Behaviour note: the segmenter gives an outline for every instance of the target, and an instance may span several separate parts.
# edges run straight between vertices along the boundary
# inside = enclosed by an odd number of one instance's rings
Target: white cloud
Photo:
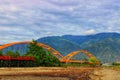
[[[52,32],[46,32],[45,34],[49,36],[50,35],[52,35]]]
[[[9,31],[11,29],[8,27],[0,27],[0,31]]]
[[[85,31],[85,34],[90,35],[91,34],[95,34],[97,32],[93,29],[92,29]]]

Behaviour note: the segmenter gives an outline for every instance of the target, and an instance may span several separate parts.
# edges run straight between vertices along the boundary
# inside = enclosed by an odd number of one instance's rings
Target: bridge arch
[[[58,51],[51,47],[45,44],[38,42],[37,41],[37,45],[42,47],[51,52],[53,56],[54,56],[58,59],[61,60],[63,58],[62,53],[61,55]],[[12,46],[18,44],[29,44],[33,42],[30,41],[26,41],[22,42],[15,42],[4,44],[0,46],[0,50],[1,50],[10,46]]]
[[[72,52],[65,56],[60,60],[63,62],[81,62],[76,60],[71,60],[72,57],[81,52],[82,53],[89,57],[89,58],[93,58],[97,60],[98,61],[99,61],[94,55],[89,52],[85,50],[79,50]],[[83,61],[82,60],[82,62],[83,62]]]
[[[82,61],[75,60],[71,60],[72,57],[81,52],[82,53],[86,55],[90,58],[94,58],[99,61],[96,57],[89,52],[84,50],[79,50],[72,52],[65,56],[61,56],[63,55],[58,52],[58,51],[51,47],[45,44],[38,42],[37,41],[37,45],[42,47],[51,52],[52,55],[56,57],[56,58],[62,62],[80,62]],[[10,46],[12,46],[18,44],[29,44],[33,42],[30,41],[26,41],[22,42],[15,42],[4,44],[0,46],[0,50],[1,50]]]

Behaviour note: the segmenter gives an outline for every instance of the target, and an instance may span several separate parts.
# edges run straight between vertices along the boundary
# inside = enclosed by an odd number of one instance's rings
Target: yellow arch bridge
[[[66,62],[64,63],[69,62],[79,63],[83,63],[86,61],[78,60],[72,60],[72,57],[78,54],[78,53],[82,53],[86,55],[90,58],[93,58],[97,60],[97,62],[95,63],[100,64],[99,60],[92,54],[90,52],[83,50],[78,50],[70,53],[65,56],[64,56],[58,52],[58,51],[51,47],[45,44],[38,42],[37,41],[37,45],[42,47],[51,52],[52,55],[56,57],[56,58],[60,60],[60,62]],[[33,42],[30,41],[26,41],[22,42],[15,42],[4,44],[0,46],[0,50],[1,50],[10,46],[12,46],[18,44],[29,44]]]

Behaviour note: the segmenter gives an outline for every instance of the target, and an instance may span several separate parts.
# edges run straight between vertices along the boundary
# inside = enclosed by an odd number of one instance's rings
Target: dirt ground
[[[66,67],[68,68],[60,67],[36,67],[32,68],[0,68],[0,80],[91,80],[89,76],[91,73],[92,72],[96,69],[95,68],[91,68],[87,67],[83,68],[85,67]]]
[[[0,68],[0,80],[120,80],[120,68],[98,68],[82,67],[66,67],[68,68],[62,67],[36,67],[32,68]]]
[[[102,68],[98,70],[94,70],[93,74],[90,75],[91,79],[94,80],[120,80],[120,69],[118,70],[119,69],[107,68]]]
[[[0,80],[71,80],[69,78],[55,77],[46,77],[32,76],[2,76],[1,75]]]

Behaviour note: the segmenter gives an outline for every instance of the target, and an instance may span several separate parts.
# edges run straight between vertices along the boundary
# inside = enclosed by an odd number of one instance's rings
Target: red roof
[[[19,60],[30,61],[28,60],[34,61],[34,57],[26,56],[20,56],[16,57],[6,56],[0,56],[0,60]]]

